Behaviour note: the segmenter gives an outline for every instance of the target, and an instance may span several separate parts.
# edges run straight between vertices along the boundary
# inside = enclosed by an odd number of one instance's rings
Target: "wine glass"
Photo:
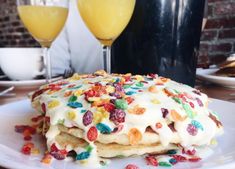
[[[136,0],[78,0],[78,6],[80,14],[83,20],[89,29],[93,34],[101,43],[103,46],[104,52],[104,64],[106,72],[111,73],[111,46],[114,41],[122,32],[125,28],[129,22],[133,13],[135,5]]]
[[[69,0],[17,0],[17,7],[20,18],[24,25],[35,39],[39,42],[43,49],[43,53],[46,63],[45,62],[46,70],[46,76],[47,84],[51,82],[52,75],[51,70],[51,61],[50,56],[48,50],[55,39],[63,28],[67,18],[68,14]]]

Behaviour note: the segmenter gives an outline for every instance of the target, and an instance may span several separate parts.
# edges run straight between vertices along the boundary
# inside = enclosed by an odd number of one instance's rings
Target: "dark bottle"
[[[156,73],[162,76],[168,77],[179,82],[194,86],[195,82],[195,75],[200,38],[205,0],[136,0],[136,5],[134,13],[130,22],[125,30],[115,42],[112,47],[112,72],[121,73],[125,73],[129,72],[135,74],[141,74]]]

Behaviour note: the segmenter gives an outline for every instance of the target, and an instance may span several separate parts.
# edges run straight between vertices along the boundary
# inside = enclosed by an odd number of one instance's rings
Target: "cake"
[[[108,74],[103,71],[98,71],[93,74],[80,75],[76,74],[71,78],[45,85],[33,94],[31,98],[32,104],[36,111],[45,116],[44,127],[43,133],[47,140],[48,152],[57,159],[64,159],[68,156],[73,155],[76,161],[80,161],[81,163],[98,167],[107,161],[106,159],[117,157],[126,157],[147,154],[161,154],[170,150],[210,145],[212,140],[217,136],[223,133],[223,128],[216,113],[208,109],[208,104],[209,100],[207,96],[199,91],[186,85],[178,83],[172,80],[152,74],[146,76],[126,74]]]

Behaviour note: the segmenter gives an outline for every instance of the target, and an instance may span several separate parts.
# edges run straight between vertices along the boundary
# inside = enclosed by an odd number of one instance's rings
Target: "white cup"
[[[38,76],[44,75],[45,74],[45,70],[43,58],[42,49],[40,48],[0,48],[0,66],[5,75],[6,75],[12,80],[30,80],[34,79]]]

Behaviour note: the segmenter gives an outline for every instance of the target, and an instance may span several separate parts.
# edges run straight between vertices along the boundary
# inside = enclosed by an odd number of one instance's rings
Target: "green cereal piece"
[[[124,85],[123,88],[126,89],[130,88],[132,86],[130,85]]]
[[[74,95],[70,97],[68,101],[69,102],[75,102],[77,100],[77,96],[74,96]]]
[[[180,104],[182,104],[182,100],[181,102],[180,98],[175,97],[171,98],[176,102]]]
[[[192,111],[191,107],[187,104],[183,104],[183,108],[188,116],[189,118],[193,119],[195,117],[195,113]]]
[[[86,151],[90,153],[93,149],[93,147],[89,145],[86,147],[85,146]]]
[[[172,165],[170,163],[166,162],[159,162],[159,164],[158,162],[159,166],[166,167],[172,167]]]
[[[145,85],[141,82],[139,82],[135,84],[137,85],[135,86],[139,87],[143,87]]]
[[[117,99],[116,101],[115,99],[115,104],[116,108],[120,109],[125,110],[128,108],[128,102],[127,104],[126,100],[122,99]]]

